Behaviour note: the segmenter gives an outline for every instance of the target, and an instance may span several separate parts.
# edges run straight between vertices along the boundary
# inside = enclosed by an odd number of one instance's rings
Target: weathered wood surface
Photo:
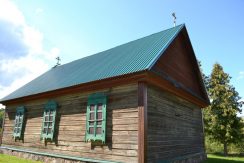
[[[142,163],[146,163],[147,161],[147,126],[148,128],[147,121],[147,84],[143,82],[139,82],[138,85],[138,111],[139,117],[138,134],[139,134],[138,139],[138,162]]]
[[[149,86],[148,91],[148,153],[148,162],[153,162],[157,160],[169,159],[190,154],[204,152],[203,138],[201,109],[194,105],[173,95],[154,87]]]
[[[83,92],[78,94],[74,94],[53,98],[59,105],[57,116],[56,136],[54,142],[49,142],[46,144],[40,140],[40,135],[41,131],[43,110],[45,103],[50,99],[42,99],[12,106],[7,106],[6,112],[7,111],[4,128],[3,137],[3,145],[6,145],[29,148],[37,150],[41,152],[52,152],[62,154],[69,154],[75,156],[88,157],[100,159],[127,162],[137,162],[138,138],[138,132],[137,86],[136,84],[123,86],[98,91],[100,92],[104,92],[108,95],[107,116],[107,124],[106,145],[100,146],[93,146],[90,142],[88,143],[84,142],[85,138],[86,122],[86,111],[87,99],[89,95],[96,92]],[[18,140],[15,142],[12,137],[15,112],[16,107],[20,105],[26,106],[27,111],[25,116],[27,117],[23,141]]]
[[[189,42],[189,40],[186,40],[186,36],[181,32],[170,45],[165,52],[160,58],[158,62],[154,66],[151,70],[171,80],[177,81],[177,82],[191,92],[195,93],[196,95],[204,99],[207,97],[204,93],[205,89],[202,83],[201,82],[201,76],[199,72],[197,62],[195,58],[194,53]]]

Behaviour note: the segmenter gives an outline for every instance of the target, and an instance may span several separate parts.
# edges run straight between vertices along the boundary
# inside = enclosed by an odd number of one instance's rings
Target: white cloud
[[[0,58],[1,56],[0,65],[0,99],[22,86],[48,70],[53,65],[49,66],[50,62],[55,63],[55,58],[59,55],[60,51],[58,48],[54,47],[47,51],[43,46],[44,35],[38,30],[27,23],[23,14],[13,2],[5,0],[0,0],[0,35],[5,37],[0,37]],[[35,12],[44,12],[39,9]]]
[[[55,47],[51,49],[50,52],[44,54],[46,58],[47,59],[51,60],[58,57],[60,53],[60,49]]]
[[[0,0],[0,19],[8,21],[16,25],[25,25],[25,20],[23,15],[21,11],[18,10],[17,6],[14,5],[11,1],[7,0]]]
[[[244,71],[240,71],[238,76],[237,79],[243,79],[244,77]]]
[[[0,105],[0,109],[5,109],[5,106],[1,104]]]
[[[43,38],[43,34],[36,29],[32,27],[28,26],[25,26],[23,30],[23,40],[25,43],[30,49],[29,49],[31,54],[35,54],[42,53],[43,49],[42,44]]]

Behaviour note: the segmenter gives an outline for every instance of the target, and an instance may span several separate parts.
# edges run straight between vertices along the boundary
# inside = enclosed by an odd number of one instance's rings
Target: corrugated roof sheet
[[[151,68],[156,61],[158,59],[168,46],[178,34],[185,25],[180,25],[173,28],[168,29],[142,38],[113,48],[72,62],[57,67],[50,70],[28,83],[2,99],[0,100],[3,101],[31,95],[59,89],[93,81],[99,80],[122,75],[141,71],[146,70]]]

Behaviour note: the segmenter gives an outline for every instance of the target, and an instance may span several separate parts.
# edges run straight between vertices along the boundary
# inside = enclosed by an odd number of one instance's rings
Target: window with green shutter
[[[45,106],[43,116],[43,121],[41,135],[41,139],[45,140],[49,140],[53,141],[55,130],[55,123],[57,110],[57,106],[58,106],[56,102],[54,101],[49,101]]]
[[[97,94],[93,94],[88,97],[88,101],[86,117],[86,131],[85,140],[88,141],[100,141],[103,143],[105,143],[106,133],[106,111],[107,99],[106,95],[105,95],[101,93],[95,93]]]
[[[14,127],[13,136],[15,140],[18,139],[22,139],[23,133],[23,126],[25,115],[25,108],[22,106],[21,106],[17,108],[16,111]]]

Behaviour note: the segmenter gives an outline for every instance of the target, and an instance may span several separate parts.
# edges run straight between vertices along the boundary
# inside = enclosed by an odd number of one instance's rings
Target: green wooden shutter
[[[107,99],[106,95],[105,95],[101,93],[95,93],[97,94],[93,94],[88,97],[87,113],[86,116],[86,132],[85,141],[100,141],[103,143],[105,143],[106,137],[106,111]]]
[[[16,111],[15,119],[14,128],[13,136],[16,141],[17,137],[18,139],[22,139],[23,133],[23,125],[25,118],[25,108],[22,106],[21,106],[17,108]]]
[[[57,110],[57,103],[54,101],[49,101],[45,106],[43,116],[43,121],[41,135],[41,139],[43,139],[48,140],[46,139],[53,141],[55,132],[55,126]]]
[[[48,126],[46,121],[48,113],[47,114],[48,110],[47,112],[45,108],[43,114],[43,121],[42,128],[41,133],[42,131],[41,136],[41,138],[45,138],[46,132],[47,132],[47,128]]]
[[[88,141],[94,139],[94,135],[95,119],[95,105],[91,103],[90,104],[89,103],[87,107],[86,124],[86,141]]]

